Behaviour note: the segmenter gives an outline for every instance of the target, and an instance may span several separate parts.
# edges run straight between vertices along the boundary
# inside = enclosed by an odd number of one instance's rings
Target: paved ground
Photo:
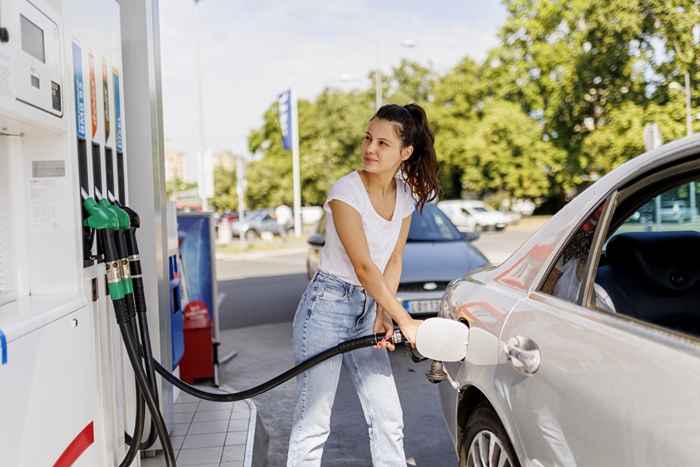
[[[297,250],[280,254],[252,254],[217,260],[220,293],[224,294],[221,310],[222,355],[234,349],[240,354],[222,368],[222,381],[241,389],[260,383],[292,366],[291,343],[291,319],[306,282],[304,253]],[[411,465],[438,467],[455,467],[457,463],[442,416],[436,387],[424,379],[425,364],[415,365],[404,352],[397,352],[392,355],[392,363],[405,416],[406,451]],[[368,437],[361,409],[348,375],[343,372],[332,418],[332,431],[324,456],[324,466],[362,466],[371,464]],[[279,467],[285,465],[295,392],[295,383],[289,382],[255,399],[259,414],[269,435],[269,467]],[[486,233],[475,243],[493,263],[500,262],[529,237],[541,220],[523,222],[500,233]]]

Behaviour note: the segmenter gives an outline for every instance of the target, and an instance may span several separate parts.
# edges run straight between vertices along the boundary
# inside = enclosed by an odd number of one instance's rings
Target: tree
[[[341,176],[358,167],[361,159],[359,151],[366,124],[373,113],[373,99],[369,92],[345,92],[327,89],[312,102],[299,100],[299,119],[300,137],[302,201],[304,205],[321,205],[332,183]],[[291,151],[283,150],[276,102],[266,111],[263,126],[252,132],[249,138],[249,147],[252,152],[260,152],[264,154],[261,159],[250,164],[246,174],[248,182],[247,201],[251,207],[273,206],[280,204],[292,205],[292,168]]]
[[[685,110],[683,101],[679,98],[665,105],[652,103],[645,108],[634,103],[627,103],[618,109],[612,111],[598,129],[589,136],[584,142],[582,154],[582,164],[591,167],[590,175],[593,180],[603,175],[630,159],[644,152],[643,132],[644,126],[650,123],[656,123],[659,127],[663,140],[667,142],[684,136],[686,131],[685,126]]]
[[[196,182],[188,182],[178,177],[166,181],[166,194],[169,199],[174,199],[180,193],[191,192],[197,189],[198,185]]]
[[[551,184],[559,171],[563,158],[563,152],[550,143],[541,139],[541,127],[530,117],[523,112],[518,105],[502,100],[485,101],[482,117],[473,123],[471,133],[464,140],[457,164],[463,166],[462,183],[465,190],[475,192],[483,196],[489,193],[502,192],[513,198],[542,199],[550,193]]]
[[[210,200],[210,205],[218,212],[238,210],[238,203],[236,179],[236,169],[228,169],[221,165],[214,166],[214,195]]]

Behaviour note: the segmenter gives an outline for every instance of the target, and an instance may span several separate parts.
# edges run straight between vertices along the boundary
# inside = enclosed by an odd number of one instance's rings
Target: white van
[[[509,224],[509,218],[504,214],[491,208],[481,201],[475,200],[447,200],[438,202],[438,206],[461,231],[466,231],[477,232],[483,230],[502,230]]]

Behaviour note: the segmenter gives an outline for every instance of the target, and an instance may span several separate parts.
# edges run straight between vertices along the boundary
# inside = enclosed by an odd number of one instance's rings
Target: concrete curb
[[[248,433],[244,458],[243,467],[267,467],[267,456],[269,441],[269,437],[258,415],[254,401],[247,400],[240,401],[248,404],[249,412]],[[236,390],[224,384],[218,388],[226,392],[236,392]]]

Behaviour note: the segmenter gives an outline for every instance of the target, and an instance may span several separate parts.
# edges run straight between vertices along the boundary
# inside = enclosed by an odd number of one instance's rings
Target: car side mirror
[[[312,246],[319,247],[323,247],[325,244],[325,238],[319,234],[315,233],[316,234],[313,234],[308,238],[307,243]]]
[[[465,240],[465,241],[470,242],[478,240],[480,236],[479,232],[462,232],[462,235]]]
[[[463,360],[466,356],[469,342],[469,327],[463,322],[442,318],[429,318],[421,323],[416,333],[416,348],[420,354],[427,358],[437,361],[446,362],[455,362]]]

